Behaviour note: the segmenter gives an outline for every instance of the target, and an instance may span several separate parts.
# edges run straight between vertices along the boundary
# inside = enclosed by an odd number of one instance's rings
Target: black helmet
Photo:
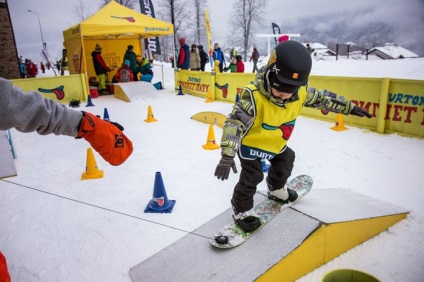
[[[268,64],[271,77],[271,79],[274,74],[278,80],[284,84],[299,86],[303,86],[307,84],[312,65],[312,60],[309,51],[299,42],[289,40],[279,43],[273,51],[270,56]]]

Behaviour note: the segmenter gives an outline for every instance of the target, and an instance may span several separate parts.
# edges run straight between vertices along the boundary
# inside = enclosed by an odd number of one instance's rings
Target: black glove
[[[217,166],[214,174],[218,179],[225,180],[229,178],[230,168],[232,168],[233,172],[237,174],[237,170],[235,162],[233,157],[228,157],[230,156],[223,155],[218,165]]]
[[[360,117],[364,117],[365,116],[369,118],[373,117],[372,116],[372,115],[362,108],[357,106],[354,106],[350,112],[349,114],[351,115],[355,115]]]

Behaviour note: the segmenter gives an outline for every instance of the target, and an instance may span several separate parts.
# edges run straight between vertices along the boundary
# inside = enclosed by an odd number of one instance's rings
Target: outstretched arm
[[[345,115],[354,115],[362,117],[366,116],[371,119],[372,115],[360,107],[357,106],[353,103],[342,96],[338,96],[334,93],[326,90],[320,90],[313,88],[308,89],[307,97],[305,102],[305,106],[318,109],[322,111],[341,113]]]
[[[0,130],[6,130],[11,128],[15,128],[19,131],[24,132],[31,132],[35,131],[42,135],[52,134],[83,138],[107,161],[113,165],[120,165],[130,156],[133,150],[132,143],[123,133],[123,127],[116,123],[105,121],[100,118],[89,113],[76,111],[68,108],[66,106],[49,99],[45,99],[39,92],[33,91],[24,94],[21,89],[14,87],[10,81],[0,78]]]
[[[0,78],[0,129],[3,130],[14,128],[22,132],[31,132],[35,131],[42,135],[45,135],[53,133],[57,135],[66,135],[76,137],[78,124],[82,118],[82,113],[68,108],[64,105],[58,103],[50,99],[45,99],[40,93],[33,91],[24,94],[22,90],[14,86],[10,81]]]

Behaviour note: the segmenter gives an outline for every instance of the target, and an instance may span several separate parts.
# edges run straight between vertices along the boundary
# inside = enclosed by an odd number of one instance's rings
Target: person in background
[[[111,82],[118,83],[134,81],[133,73],[131,69],[130,68],[130,62],[129,60],[125,60],[121,67],[119,68],[113,78],[113,81]]]
[[[231,60],[230,64],[222,70],[225,72],[230,71],[230,73],[234,73],[237,72],[237,61],[235,57],[234,56]]]
[[[137,69],[140,74],[140,81],[151,82],[153,78],[153,73],[150,62],[148,59],[140,56],[137,56],[137,63],[138,69]]]
[[[36,78],[38,71],[36,65],[30,60],[32,59],[26,59],[25,62],[25,73],[27,78]]]
[[[178,68],[184,70],[188,70],[190,66],[190,52],[189,47],[186,43],[186,42],[185,38],[180,38],[179,40],[180,48],[178,56],[177,65]]]
[[[204,50],[202,45],[198,45],[199,54],[200,60],[200,71],[205,71],[205,66],[208,62],[209,64],[209,57],[207,53]]]
[[[99,87],[98,85],[99,94],[107,94],[106,80],[106,72],[110,72],[110,68],[105,63],[101,54],[102,49],[100,45],[96,43],[95,49],[91,54],[94,68],[95,72],[98,77],[99,81]]]
[[[237,52],[233,46],[232,49],[230,51],[230,60],[233,60],[231,59],[236,58]]]
[[[307,84],[312,65],[312,60],[308,51],[301,43],[288,40],[277,45],[270,55],[268,63],[259,70],[254,84],[244,87],[240,92],[240,100],[236,103],[224,124],[221,142],[221,157],[214,174],[218,179],[225,180],[229,178],[230,170],[237,174],[237,169],[234,161],[235,155],[239,156],[241,167],[239,182],[235,185],[231,202],[234,213],[233,217],[236,224],[246,232],[251,232],[260,227],[261,223],[253,208],[254,202],[253,198],[256,192],[257,186],[265,178],[262,169],[262,159],[267,159],[271,162],[266,179],[268,190],[268,198],[282,203],[293,202],[299,198],[295,190],[289,189],[285,186],[294,166],[295,154],[293,150],[288,147],[288,142],[295,127],[297,118],[304,106],[349,115],[372,117],[367,111],[347,100],[343,97],[329,91],[312,88],[308,88]]]
[[[240,55],[236,55],[236,72],[239,73],[244,73],[244,64],[242,60],[242,56]]]
[[[40,68],[41,68],[43,75],[45,72],[45,66],[43,62],[40,63]]]
[[[250,61],[254,60],[253,61],[253,68],[252,72],[254,73],[259,70],[258,69],[257,65],[259,57],[259,53],[256,47],[254,47],[253,50],[252,54],[250,58]]]
[[[190,70],[194,70],[196,71],[200,70],[200,65],[201,61],[200,60],[200,56],[197,49],[197,45],[196,44],[192,44],[190,52]]]
[[[307,50],[311,53],[313,52],[313,50],[308,42],[306,45]]]
[[[213,58],[214,61],[217,60],[220,62],[219,67],[220,72],[222,72],[225,64],[225,59],[224,54],[221,50],[221,49],[218,45],[218,43],[214,43]]]
[[[129,45],[128,44],[127,49],[124,55],[123,61],[124,63],[127,59],[130,63],[130,69],[132,70],[133,74],[134,81],[138,81],[138,69],[136,57],[136,53],[134,51],[134,47],[133,45]]]
[[[19,64],[19,68],[20,76],[21,78],[25,78],[25,64],[22,60]]]
[[[214,65],[213,69],[215,73],[219,73],[221,72],[220,67],[220,61],[218,60],[214,60]]]

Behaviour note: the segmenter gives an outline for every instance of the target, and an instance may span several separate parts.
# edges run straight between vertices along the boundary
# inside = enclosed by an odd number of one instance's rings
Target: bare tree
[[[208,7],[208,2],[206,1],[207,2],[200,0],[191,0],[194,4],[194,29],[195,27],[194,34],[194,40],[192,41],[196,42],[201,45],[207,45],[206,30],[206,26],[204,13],[205,11]]]
[[[230,20],[230,25],[232,26],[233,38],[235,39],[239,38],[243,45],[243,49],[244,57],[245,58],[250,46],[251,38],[257,24],[258,24],[264,19],[262,17],[269,0],[242,0],[233,2],[233,9],[234,13]]]
[[[156,14],[157,18],[167,22],[173,23],[174,27],[174,35],[172,38],[168,37],[161,37],[161,47],[163,52],[164,60],[167,62],[168,58],[167,54],[175,57],[175,53],[171,46],[178,48],[176,38],[181,37],[185,37],[189,34],[190,26],[192,15],[191,10],[187,8],[187,3],[183,0],[158,0],[157,5]]]
[[[74,5],[73,7],[72,14],[73,16],[72,17],[78,22],[84,21],[86,19],[92,15],[93,13],[90,9],[88,5],[85,1],[81,0],[79,0],[78,4]]]

